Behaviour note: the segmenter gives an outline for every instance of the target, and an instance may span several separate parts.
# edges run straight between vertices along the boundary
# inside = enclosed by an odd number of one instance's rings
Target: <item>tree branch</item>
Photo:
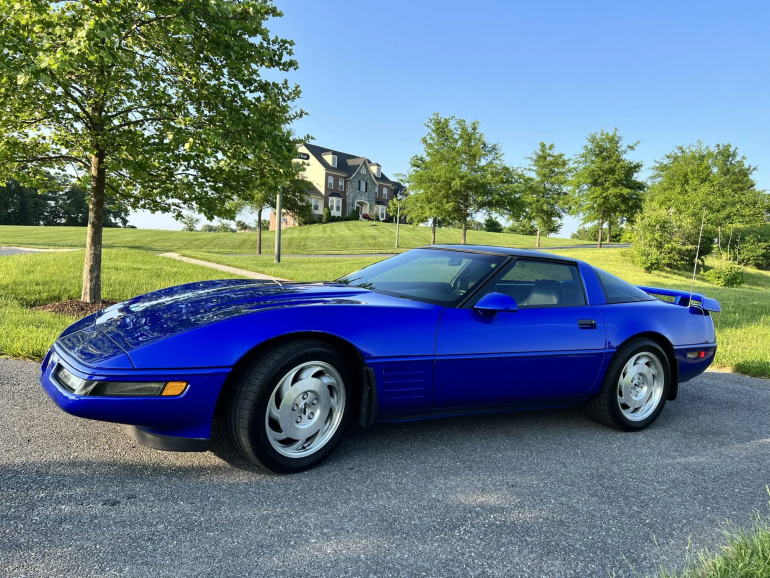
[[[12,161],[17,164],[30,164],[38,162],[45,162],[61,160],[62,161],[68,161],[76,163],[87,168],[90,168],[90,163],[82,159],[69,155],[50,155],[46,156],[33,157],[21,158],[16,158]]]

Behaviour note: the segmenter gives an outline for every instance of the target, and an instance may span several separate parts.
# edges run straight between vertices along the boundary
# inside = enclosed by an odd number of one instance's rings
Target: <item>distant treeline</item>
[[[57,190],[41,192],[36,189],[24,187],[14,180],[10,180],[0,187],[0,225],[55,226],[87,226],[89,208],[87,191],[77,186],[64,186]],[[111,198],[107,197],[105,205],[103,223],[104,227],[126,227],[128,223],[128,209],[120,206]]]

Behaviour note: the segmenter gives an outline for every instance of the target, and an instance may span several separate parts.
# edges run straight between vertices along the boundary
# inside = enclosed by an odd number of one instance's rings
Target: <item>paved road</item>
[[[582,576],[631,575],[629,563],[643,576],[653,571],[661,558],[680,565],[690,538],[694,549],[719,546],[725,519],[745,525],[754,509],[767,511],[766,485],[770,483],[770,382],[711,372],[683,386],[678,401],[668,406],[655,426],[640,434],[623,434],[595,424],[574,409],[531,412],[378,426],[371,430],[352,429],[333,458],[315,470],[294,476],[271,476],[245,469],[219,440],[215,453],[185,454],[164,453],[137,446],[116,425],[80,420],[60,412],[37,386],[37,365],[0,359],[0,576]]]

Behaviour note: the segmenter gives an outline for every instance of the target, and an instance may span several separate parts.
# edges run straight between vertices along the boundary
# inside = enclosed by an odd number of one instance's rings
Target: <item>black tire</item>
[[[652,340],[639,338],[628,342],[616,351],[607,369],[604,380],[598,394],[584,403],[584,407],[589,415],[599,423],[627,432],[642,430],[655,421],[662,411],[668,397],[671,385],[671,371],[668,357],[663,349]],[[618,395],[618,384],[625,365],[631,358],[640,353],[648,353],[654,355],[662,365],[664,376],[664,381],[662,393],[655,409],[647,418],[639,421],[634,421],[628,418],[622,411]]]
[[[250,462],[264,469],[278,473],[294,473],[303,471],[318,465],[334,450],[341,438],[351,415],[354,401],[353,380],[350,365],[339,351],[323,342],[303,339],[280,345],[259,358],[236,385],[230,398],[228,417],[230,436],[237,449]],[[310,362],[323,362],[333,367],[342,379],[342,386],[346,390],[341,419],[334,433],[323,446],[310,455],[303,457],[288,457],[278,452],[272,445],[268,435],[265,418],[271,396],[282,378],[299,365]]]

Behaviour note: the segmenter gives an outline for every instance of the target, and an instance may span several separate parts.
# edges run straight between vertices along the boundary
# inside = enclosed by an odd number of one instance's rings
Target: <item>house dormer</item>
[[[371,163],[370,166],[376,178],[381,178],[382,176],[381,166],[377,163]]]
[[[338,164],[338,157],[331,151],[327,151],[322,154],[322,156],[331,167],[337,168]]]

